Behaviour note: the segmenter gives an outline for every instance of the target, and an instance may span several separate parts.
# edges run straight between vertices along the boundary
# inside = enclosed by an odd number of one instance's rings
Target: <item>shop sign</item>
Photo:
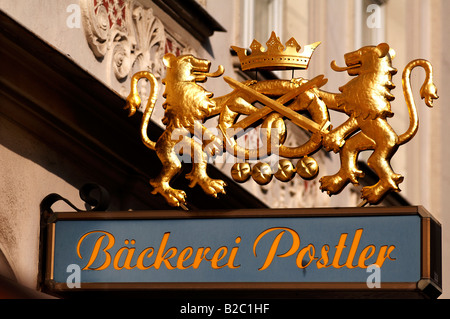
[[[300,290],[305,289],[403,289],[422,290],[431,285],[440,291],[441,274],[440,265],[440,225],[421,207],[398,207],[394,208],[368,208],[261,210],[218,212],[204,212],[192,214],[176,211],[64,213],[55,213],[48,223],[47,286],[54,290],[85,289],[98,289],[105,286],[111,289],[132,289],[134,284],[147,289],[176,289],[195,288],[216,289],[263,288]]]

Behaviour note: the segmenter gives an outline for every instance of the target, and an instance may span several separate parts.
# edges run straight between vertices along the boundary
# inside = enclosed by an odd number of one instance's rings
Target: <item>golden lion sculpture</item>
[[[186,195],[184,191],[172,188],[169,183],[181,169],[180,155],[188,154],[192,160],[192,171],[186,175],[191,187],[199,185],[206,194],[216,197],[225,191],[225,181],[211,178],[206,173],[208,158],[225,150],[243,161],[270,155],[272,147],[276,148],[280,157],[299,159],[299,164],[321,148],[340,154],[341,166],[337,174],[320,178],[321,190],[331,195],[340,193],[349,183],[358,184],[358,179],[365,175],[357,166],[357,159],[360,151],[373,150],[367,164],[380,178],[375,185],[363,187],[361,196],[365,203],[378,204],[388,193],[399,191],[399,185],[403,180],[403,176],[394,172],[389,162],[399,146],[413,139],[418,129],[418,116],[411,88],[411,71],[417,67],[423,68],[426,74],[425,81],[420,90],[421,96],[430,108],[433,104],[433,100],[438,98],[436,87],[433,82],[431,63],[422,59],[414,60],[405,67],[403,74],[403,90],[410,117],[410,126],[405,133],[398,135],[386,120],[393,116],[390,102],[395,98],[390,91],[395,87],[391,79],[398,71],[391,65],[395,52],[385,42],[375,46],[367,46],[344,55],[346,67],[338,67],[334,60],[331,64],[332,70],[340,72],[346,71],[354,78],[338,89],[341,93],[331,93],[318,89],[327,82],[321,75],[311,80],[299,79],[286,80],[246,81],[241,83],[228,77],[223,78],[234,90],[228,94],[214,98],[213,94],[198,84],[206,81],[208,77],[223,76],[224,70],[220,65],[215,73],[209,73],[210,61],[187,55],[177,57],[169,53],[162,59],[167,68],[166,76],[162,81],[165,86],[163,106],[165,110],[163,121],[167,128],[155,143],[147,137],[147,129],[156,101],[158,86],[156,78],[149,72],[138,72],[131,78],[131,90],[125,109],[129,109],[129,116],[134,115],[141,102],[137,89],[138,80],[145,78],[149,80],[151,88],[149,99],[144,111],[141,126],[141,136],[145,145],[156,152],[163,166],[159,175],[149,182],[154,187],[153,194],[162,194],[170,205],[186,207]],[[256,149],[242,149],[232,137],[247,128],[257,125],[266,130],[262,140],[263,146]],[[286,135],[285,118],[312,133],[311,138],[303,145],[292,147],[283,145]],[[344,113],[350,117],[342,124],[330,131],[329,109]],[[218,115],[219,135],[215,135],[203,125],[204,121]],[[272,139],[272,129],[276,129],[277,139]],[[265,105],[262,109],[255,106],[257,101]],[[300,169],[297,164],[297,173],[304,178]],[[244,119],[237,121],[240,115],[245,115]],[[246,176],[241,176],[239,180],[247,180]],[[309,114],[307,118],[301,112]],[[246,175],[250,171],[247,166]]]
[[[132,116],[141,103],[137,89],[137,84],[140,79],[147,78],[150,82],[151,91],[147,105],[144,111],[141,127],[141,135],[144,143],[148,148],[155,150],[163,166],[159,175],[149,182],[154,187],[153,194],[161,194],[171,206],[186,206],[186,195],[184,191],[172,188],[169,183],[172,179],[181,169],[181,164],[178,154],[186,152],[192,157],[193,169],[186,177],[190,182],[190,188],[200,184],[205,193],[216,197],[220,193],[224,193],[225,181],[210,178],[206,173],[207,161],[207,155],[204,149],[206,145],[211,147],[210,152],[214,151],[214,142],[215,136],[206,128],[202,124],[204,120],[217,112],[217,104],[211,100],[213,95],[196,82],[205,82],[207,78],[220,76],[223,72],[222,66],[214,73],[208,73],[210,68],[210,61],[196,58],[191,55],[176,57],[172,54],[165,54],[163,61],[167,69],[166,77],[162,80],[166,87],[163,95],[166,99],[164,105],[165,113],[162,121],[166,125],[166,129],[156,142],[150,140],[147,135],[147,129],[156,101],[158,90],[158,84],[156,78],[149,72],[144,71],[136,73],[132,78],[131,85],[131,92],[127,99],[127,104],[125,109],[129,109],[129,115]],[[203,145],[196,141],[193,136],[199,133],[203,136]]]
[[[323,137],[322,146],[329,151],[340,152],[341,168],[335,175],[322,177],[320,181],[322,191],[327,191],[329,195],[338,193],[349,183],[358,184],[357,179],[365,174],[357,168],[356,162],[359,152],[366,150],[373,150],[373,154],[368,158],[368,165],[378,175],[379,180],[375,185],[364,187],[362,191],[362,198],[373,205],[380,202],[389,191],[399,191],[398,184],[403,181],[403,176],[393,172],[390,164],[390,160],[400,145],[405,144],[413,138],[418,128],[418,120],[416,106],[411,92],[410,75],[412,70],[416,67],[422,67],[426,73],[425,82],[420,90],[421,96],[430,108],[433,104],[433,99],[438,99],[437,90],[432,79],[432,66],[428,61],[420,59],[410,62],[405,68],[403,75],[403,87],[410,117],[410,127],[405,133],[398,136],[389,124],[386,119],[393,116],[390,103],[394,98],[390,91],[395,87],[392,81],[392,76],[398,71],[391,66],[394,54],[387,43],[383,43],[376,46],[368,46],[344,55],[346,67],[340,68],[332,61],[332,68],[336,71],[347,71],[349,75],[356,77],[340,88],[340,93],[335,94],[317,90],[317,94],[325,103],[328,108],[336,111],[343,112],[349,116],[348,120]]]

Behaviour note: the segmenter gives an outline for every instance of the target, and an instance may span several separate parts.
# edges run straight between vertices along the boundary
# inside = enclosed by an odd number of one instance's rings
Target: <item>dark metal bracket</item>
[[[97,184],[93,183],[87,183],[80,188],[79,193],[81,199],[92,208],[84,210],[78,208],[65,198],[58,194],[52,193],[46,196],[41,202],[40,207],[41,214],[45,212],[52,212],[51,208],[55,203],[59,201],[63,201],[77,212],[86,211],[104,211],[108,209],[110,202],[110,196],[108,191],[103,187]],[[94,195],[96,194],[98,198]]]
[[[62,201],[77,212],[93,212],[106,211],[110,204],[110,194],[105,188],[95,183],[85,183],[79,190],[79,197],[91,208],[83,210],[77,207],[67,199],[60,195],[55,193],[52,193],[43,198],[40,204],[40,231],[39,254],[39,262],[38,289],[42,289],[45,278],[45,273],[44,268],[46,257],[46,251],[45,247],[47,232],[47,226],[50,218],[54,213],[51,208],[56,202]]]

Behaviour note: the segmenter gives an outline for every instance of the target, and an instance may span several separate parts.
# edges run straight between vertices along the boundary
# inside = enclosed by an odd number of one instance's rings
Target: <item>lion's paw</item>
[[[403,181],[403,176],[398,174],[394,174],[390,179],[382,180],[378,181],[375,185],[363,187],[361,194],[362,194],[361,198],[366,200],[372,204],[376,204],[382,200],[385,195],[389,192],[394,191],[400,191],[398,184]]]
[[[328,195],[332,196],[331,195],[339,193],[345,186],[346,182],[340,175],[336,174],[336,175],[322,177],[319,181],[321,185],[320,188],[322,192],[326,191]]]
[[[384,194],[387,193],[388,189],[383,187],[378,183],[376,185],[363,187],[361,191],[361,198],[367,200],[367,202],[372,203],[370,204],[375,204],[379,202]]]
[[[226,193],[225,191],[226,183],[222,180],[211,179],[206,183],[206,187],[202,187],[206,193],[216,198],[219,193],[225,194]]]
[[[156,194],[158,193],[162,195],[165,198],[169,205],[176,207],[178,207],[181,205],[186,205],[186,194],[185,192],[181,190],[175,189],[171,187],[154,186],[154,191],[153,189],[152,194]]]
[[[365,173],[362,171],[358,169],[355,169],[348,172],[350,182],[355,185],[359,185],[358,178],[363,178],[365,177]]]
[[[190,173],[186,175],[186,179],[190,180],[190,185],[189,185],[191,188],[198,184],[202,188],[205,193],[214,197],[217,197],[218,194],[221,193],[225,194],[225,189],[226,183],[222,180],[212,179],[207,176],[197,176],[196,174]]]
[[[326,151],[333,151],[334,153],[338,153],[345,143],[345,141],[341,135],[332,133],[327,133],[323,138],[322,144]]]
[[[395,186],[388,182],[378,181],[375,185],[363,187],[361,191],[361,198],[367,200],[369,203],[373,204],[377,204],[385,195],[386,194],[392,190],[395,190],[399,188],[395,185]]]

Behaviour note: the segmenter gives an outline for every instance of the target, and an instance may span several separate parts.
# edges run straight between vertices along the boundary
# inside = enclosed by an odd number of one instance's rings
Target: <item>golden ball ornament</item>
[[[278,169],[276,173],[274,175],[277,179],[283,182],[287,182],[291,180],[295,176],[296,170],[296,169],[291,161],[286,159],[281,159],[278,163]]]
[[[269,164],[261,162],[258,162],[252,169],[251,175],[252,175],[253,180],[257,183],[261,185],[265,185],[269,183],[272,179],[273,175],[272,170]]]
[[[236,163],[232,166],[231,171],[231,176],[235,182],[241,183],[245,182],[250,178],[251,174],[251,167],[249,163]]]
[[[309,180],[314,179],[318,174],[319,170],[319,166],[317,162],[314,158],[307,156],[305,156],[299,160],[296,166],[296,170],[299,175],[304,179]]]

